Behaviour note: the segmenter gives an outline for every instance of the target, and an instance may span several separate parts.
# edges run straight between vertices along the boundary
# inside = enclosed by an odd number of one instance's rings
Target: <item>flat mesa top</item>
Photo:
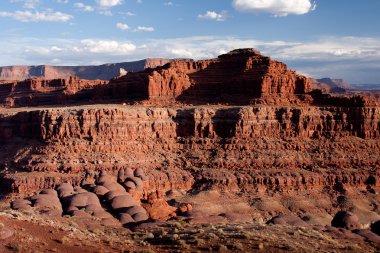
[[[218,58],[221,58],[235,56],[260,56],[262,55],[261,52],[252,48],[244,48],[240,49],[236,49],[229,52],[225,54],[220,55]]]

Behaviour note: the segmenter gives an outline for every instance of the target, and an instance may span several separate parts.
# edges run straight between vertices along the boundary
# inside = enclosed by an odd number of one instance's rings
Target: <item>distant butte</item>
[[[170,61],[169,59],[155,58],[149,58],[144,60],[129,62],[117,63],[113,63],[94,66],[51,66],[47,65],[31,66],[10,66],[0,67],[0,81],[22,81],[26,79],[36,78],[51,79],[67,79],[71,76],[76,76],[81,79],[94,80],[98,79],[103,80],[108,80],[121,74],[130,71],[134,72],[143,70],[146,68],[152,68],[163,65]]]
[[[109,87],[112,91],[110,95],[112,98],[149,100],[153,103],[166,103],[172,101],[201,104],[206,103],[223,103],[248,104],[251,99],[264,98],[287,98],[294,95],[303,95],[311,91],[310,82],[308,78],[288,69],[286,65],[263,55],[258,51],[251,49],[237,49],[213,59],[196,61],[192,60],[178,60],[172,61],[165,65],[154,69],[148,69],[142,72],[130,73],[124,76],[111,80]]]

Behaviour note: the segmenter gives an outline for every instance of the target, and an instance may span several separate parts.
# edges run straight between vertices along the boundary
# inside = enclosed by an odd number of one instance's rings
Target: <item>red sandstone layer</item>
[[[168,186],[157,187],[164,190],[192,187],[185,182],[196,181],[195,175],[201,172],[202,177],[215,178],[210,181],[204,181],[200,187],[231,187],[237,191],[243,186],[238,184],[246,174],[254,178],[259,175],[269,179],[262,181],[266,188],[273,188],[271,171],[286,173],[297,173],[296,178],[308,175],[309,179],[301,180],[303,185],[313,179],[313,188],[317,179],[318,185],[335,184],[336,180],[328,177],[341,178],[355,176],[357,170],[362,173],[364,179],[350,180],[346,183],[363,185],[364,180],[373,175],[378,183],[378,175],[374,172],[380,165],[380,108],[346,107],[300,107],[247,106],[243,107],[196,107],[172,109],[167,108],[123,107],[76,109],[55,109],[24,112],[0,117],[0,139],[4,148],[16,146],[17,152],[12,154],[11,149],[5,150],[2,159],[7,165],[21,171],[65,173],[72,174],[101,170],[117,170],[123,168],[145,168],[148,175],[157,175],[159,179],[152,181],[159,185],[169,180]],[[182,179],[172,181],[167,179],[161,180],[162,175],[175,175]],[[26,183],[30,189],[35,189],[45,183],[43,179],[38,184]],[[17,183],[13,188],[19,192],[23,183]],[[285,187],[297,188],[294,182]],[[278,179],[292,182],[300,179]],[[191,174],[187,169],[195,169]],[[61,182],[60,178],[53,182]]]
[[[294,95],[303,95],[310,91],[310,82],[306,77],[296,74],[295,71],[288,70],[285,64],[273,60],[268,57],[263,56],[257,51],[250,49],[241,49],[232,51],[215,59],[197,61],[189,60],[181,60],[173,61],[161,67],[136,73],[129,73],[125,76],[112,80],[110,84],[111,94],[109,95],[113,98],[136,100],[136,99],[147,100],[153,104],[165,104],[176,101],[188,103],[230,103],[245,104],[250,103],[250,99],[264,98],[269,96],[282,97],[288,97]]]

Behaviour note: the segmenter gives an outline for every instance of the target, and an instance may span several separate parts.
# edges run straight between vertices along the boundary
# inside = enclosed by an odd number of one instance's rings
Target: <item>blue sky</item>
[[[326,77],[343,78],[352,83],[380,83],[380,0],[291,0],[94,0],[2,0],[0,4],[0,66],[49,64],[54,65],[86,65],[137,60],[149,57],[184,58],[200,59],[214,57],[235,48],[252,47],[257,49],[277,60],[283,61],[298,72],[315,77]]]

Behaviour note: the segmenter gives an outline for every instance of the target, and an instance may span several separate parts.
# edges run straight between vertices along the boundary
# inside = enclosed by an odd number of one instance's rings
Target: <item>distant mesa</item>
[[[354,84],[353,87],[355,89],[365,91],[380,91],[380,83],[378,84]]]
[[[352,87],[348,82],[342,79],[322,78],[320,79],[311,79],[311,85],[312,89],[319,89],[325,92],[331,93],[342,94],[348,92],[346,91],[352,88]]]
[[[99,66],[51,66],[47,65],[33,66],[14,66],[0,67],[0,80],[5,81],[22,81],[26,79],[36,78],[53,79],[68,79],[72,76],[76,76],[81,79],[94,80],[98,79],[103,80],[109,80],[122,74],[126,74],[126,72],[132,72],[141,71],[147,68],[152,68],[163,65],[169,62],[169,59],[153,58],[138,61],[118,63],[98,65]]]

